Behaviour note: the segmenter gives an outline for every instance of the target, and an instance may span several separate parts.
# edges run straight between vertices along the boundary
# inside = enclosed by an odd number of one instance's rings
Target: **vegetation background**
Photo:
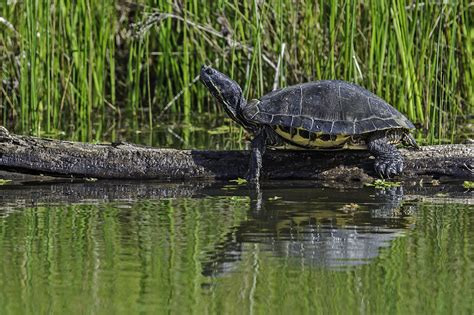
[[[202,85],[196,84],[201,64],[213,65],[241,83],[248,98],[257,97],[273,89],[299,82],[323,79],[340,79],[354,82],[378,94],[414,121],[421,131],[417,138],[423,142],[450,142],[456,139],[461,126],[472,116],[474,100],[473,81],[474,3],[467,0],[438,1],[376,0],[305,1],[287,0],[266,1],[258,0],[194,0],[184,1],[144,0],[135,2],[108,0],[0,0],[0,123],[18,132],[39,135],[63,135],[70,139],[86,141],[115,138],[118,130],[148,130],[172,123],[187,127],[199,124],[200,118],[211,121],[225,115]]]

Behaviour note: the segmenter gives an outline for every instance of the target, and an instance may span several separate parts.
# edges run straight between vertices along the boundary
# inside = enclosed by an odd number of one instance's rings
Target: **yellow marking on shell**
[[[301,147],[288,143],[284,143],[284,144],[277,146],[270,147],[273,149],[292,150],[305,150],[326,151],[331,151],[350,150],[367,150],[367,146],[362,144],[353,144],[347,143],[340,147]]]
[[[310,143],[311,146],[319,147],[324,148],[338,147],[345,144],[350,136],[342,135],[338,135],[337,134],[336,139],[326,141],[319,138],[318,138]]]
[[[321,133],[317,134],[315,139],[312,140],[311,133],[308,134],[310,135],[308,138],[300,136],[302,131],[307,133],[307,131],[303,129],[297,129],[297,133],[292,136],[290,132],[284,130],[279,126],[275,126],[274,128],[277,133],[278,134],[285,139],[297,145],[302,146],[313,149],[324,148],[342,147],[346,145],[350,137],[346,135],[338,135],[334,138],[326,141],[321,139]],[[351,149],[356,146],[352,145]]]

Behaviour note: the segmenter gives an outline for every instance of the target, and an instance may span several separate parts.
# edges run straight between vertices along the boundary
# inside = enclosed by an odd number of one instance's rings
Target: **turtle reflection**
[[[402,205],[403,191],[401,187],[382,190],[362,189],[343,191],[332,189],[295,189],[263,191],[262,200],[264,201],[261,209],[254,208],[259,202],[254,202],[248,219],[228,233],[225,240],[217,246],[215,251],[207,253],[203,267],[203,274],[207,276],[218,276],[232,271],[237,267],[249,244],[259,244],[259,250],[292,263],[333,268],[339,268],[369,263],[373,259],[377,257],[381,248],[389,246],[391,241],[400,236],[411,223],[410,208]],[[281,196],[276,198],[270,195]]]

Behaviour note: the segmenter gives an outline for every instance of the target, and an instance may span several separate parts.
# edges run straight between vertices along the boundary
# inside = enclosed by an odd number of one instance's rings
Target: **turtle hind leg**
[[[403,158],[400,153],[396,148],[396,147],[387,142],[390,141],[383,135],[377,134],[370,138],[369,139],[367,145],[370,152],[374,155],[375,159],[374,167],[376,172],[380,177],[385,178],[389,178],[395,175],[399,174],[403,171],[404,165]]]

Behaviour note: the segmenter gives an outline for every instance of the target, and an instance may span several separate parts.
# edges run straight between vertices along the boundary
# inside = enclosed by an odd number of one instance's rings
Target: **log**
[[[29,174],[42,174],[61,177],[111,179],[147,179],[174,180],[197,179],[230,179],[243,178],[248,170],[249,151],[211,151],[162,149],[124,143],[108,144],[94,144],[56,140],[10,134],[6,128],[0,126],[0,169]],[[263,164],[263,179],[299,179],[371,182],[376,176],[373,169],[373,159],[367,151],[334,151],[330,152],[298,150],[267,150]],[[474,145],[455,144],[451,145],[426,146],[418,150],[400,149],[405,159],[405,171],[396,180],[427,178],[436,179],[442,178],[473,179],[474,159]]]

